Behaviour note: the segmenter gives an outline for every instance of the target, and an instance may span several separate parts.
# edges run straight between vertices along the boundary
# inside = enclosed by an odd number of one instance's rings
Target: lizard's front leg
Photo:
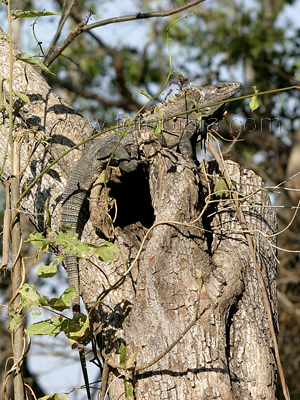
[[[135,144],[132,151],[130,155],[129,154],[125,148],[121,146],[118,146],[114,154],[118,161],[119,166],[121,170],[127,173],[135,171],[140,163],[140,161],[138,155],[138,144]]]
[[[191,121],[185,128],[182,133],[179,139],[178,149],[181,154],[187,161],[198,165],[199,163],[196,156],[196,146],[198,137],[201,129],[200,124],[195,121]]]

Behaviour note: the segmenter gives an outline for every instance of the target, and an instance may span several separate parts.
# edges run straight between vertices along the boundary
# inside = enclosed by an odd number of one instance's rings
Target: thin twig
[[[108,359],[105,359],[103,369],[101,376],[101,389],[100,393],[99,400],[104,400],[106,396],[107,390],[105,390],[110,388],[107,388],[107,384],[109,376],[109,366],[107,360]]]
[[[9,246],[10,230],[9,232],[11,214],[10,201],[10,195],[9,197],[10,189],[10,181],[8,178],[6,185],[6,207],[4,211],[3,226],[3,243],[2,258],[0,266],[0,270],[7,268],[9,256]]]
[[[47,59],[52,52],[59,37],[61,33],[61,31],[65,23],[71,12],[71,10],[75,2],[75,0],[71,0],[69,4],[68,5],[67,9],[63,8],[62,13],[61,19],[59,23],[59,25],[55,34],[48,48],[45,53],[44,57],[42,61],[43,62],[47,65]]]

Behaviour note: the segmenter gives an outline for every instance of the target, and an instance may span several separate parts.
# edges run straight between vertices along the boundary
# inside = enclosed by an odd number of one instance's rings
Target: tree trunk
[[[133,384],[135,399],[170,399],[174,400],[201,399],[276,399],[276,368],[267,317],[255,269],[232,202],[229,198],[208,197],[218,179],[218,165],[213,161],[197,167],[188,163],[176,151],[163,148],[155,141],[140,148],[144,158],[143,168],[124,177],[117,168],[111,168],[111,180],[108,184],[109,196],[117,202],[117,217],[113,232],[106,213],[101,182],[96,182],[90,196],[90,215],[86,204],[82,216],[82,240],[101,244],[104,237],[112,237],[122,251],[114,260],[104,263],[94,256],[87,260],[81,260],[79,265],[81,294],[87,310],[91,310],[100,295],[101,299],[95,310],[93,327],[102,356],[119,363],[118,348],[123,342],[129,350],[127,366],[135,367],[135,372],[125,372],[126,379]],[[21,181],[23,191],[43,168],[66,149],[89,135],[92,129],[85,119],[54,94],[36,69],[27,64],[26,71],[29,83],[26,94],[30,97],[31,103],[22,107],[16,120],[15,133],[19,132],[22,138],[21,163],[26,168]],[[276,218],[261,180],[253,172],[244,170],[232,162],[225,162],[241,198],[241,206],[253,235],[272,309],[275,326],[277,326],[276,273],[276,258],[271,246],[274,242],[276,230]],[[53,229],[59,228],[60,200],[69,172],[79,155],[77,151],[64,157],[39,179],[22,204],[23,210],[40,232],[46,230],[45,202],[51,212]],[[109,394],[111,400],[124,399],[124,370],[111,367],[109,377]],[[14,90],[19,93],[25,90],[24,63],[16,61],[14,67]],[[131,265],[139,250],[143,238],[153,222],[159,223],[149,234],[136,263],[132,267],[125,280],[114,289],[112,287]],[[8,59],[8,46],[6,40],[0,39],[0,75],[7,77]],[[4,159],[6,136],[6,119],[1,130],[0,157]],[[181,340],[155,364],[145,369],[140,368],[164,352],[179,339]],[[3,183],[10,172],[9,153],[2,177]],[[39,136],[29,131],[32,126],[43,139],[28,147]],[[185,335],[180,337],[189,325],[192,325]],[[7,95],[7,81],[3,87]],[[205,199],[211,200],[207,208]],[[205,212],[198,218],[204,208]]]
[[[130,208],[131,223],[122,228],[123,219],[130,199],[125,199],[126,207],[119,210],[119,222],[116,229],[125,260],[132,261],[144,235],[144,227],[140,226],[140,214],[142,209],[149,213],[151,208],[150,199],[154,209],[155,223],[166,221],[153,229],[139,259],[139,263],[132,269],[130,277],[121,288],[109,293],[98,307],[101,325],[97,328],[99,345],[104,354],[115,353],[121,343],[126,343],[137,369],[164,352],[182,333],[195,317],[200,299],[200,309],[207,309],[202,316],[176,346],[157,363],[148,369],[129,376],[135,386],[135,399],[276,399],[276,368],[268,322],[256,273],[245,238],[240,229],[231,200],[226,200],[212,202],[203,217],[197,223],[185,226],[170,222],[189,223],[198,217],[204,205],[204,199],[208,193],[208,182],[212,191],[217,180],[218,169],[215,162],[209,163],[208,172],[216,177],[207,180],[201,172],[187,164],[180,155],[166,149],[150,152],[148,148],[149,169],[143,179],[149,182],[149,195],[140,196],[142,185],[136,175],[132,178],[133,182],[127,195],[137,203]],[[276,219],[261,180],[251,171],[242,170],[234,162],[227,162],[227,167],[241,194],[247,198],[243,203],[244,214],[254,234],[261,261],[260,265],[272,306],[274,320],[277,326],[276,305],[276,263],[274,254],[268,242],[261,233],[272,236],[276,231]],[[117,262],[98,264],[113,285],[123,271],[121,257]],[[99,293],[99,287],[108,287],[106,277],[98,273],[99,282],[93,282],[94,270],[85,285],[91,289],[85,299],[91,304],[90,293]],[[112,399],[124,398],[123,375],[111,385],[110,395]],[[204,283],[199,297],[194,283],[199,283],[199,269]],[[126,195],[115,191],[114,195],[119,205]],[[120,374],[121,370],[112,372],[111,381]],[[91,271],[86,260],[85,271]],[[274,245],[274,237],[269,239]]]

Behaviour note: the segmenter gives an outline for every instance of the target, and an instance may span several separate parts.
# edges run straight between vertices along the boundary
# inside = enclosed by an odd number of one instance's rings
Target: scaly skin
[[[199,126],[197,122],[197,112],[193,112],[173,118],[173,116],[196,107],[205,107],[198,111],[204,120],[209,123],[217,121],[223,117],[224,104],[210,106],[210,104],[226,100],[240,91],[242,85],[237,82],[227,82],[203,87],[192,86],[174,96],[168,101],[159,104],[153,109],[142,114],[139,120],[144,123],[131,126],[115,151],[114,155],[118,161],[119,167],[125,172],[135,171],[139,163],[138,156],[138,145],[143,142],[143,133],[149,141],[149,136],[161,142],[162,146],[170,148],[178,147],[181,154],[188,161],[195,161],[195,146],[199,132]],[[80,210],[84,200],[94,182],[105,167],[119,140],[119,136],[112,130],[94,139],[86,148],[71,172],[63,196],[64,200],[61,211],[61,225],[72,226],[71,231],[76,232]],[[76,255],[65,256],[64,264],[68,277],[69,285],[75,287],[77,295],[72,307],[74,316],[80,313],[79,282],[79,273]],[[88,400],[91,400],[83,345],[79,344],[78,349],[86,387]],[[152,130],[157,122],[150,122],[163,119],[160,135],[156,135]],[[126,129],[123,128],[118,131],[122,134]]]
[[[177,146],[183,157],[189,161],[194,161],[195,144],[198,134],[197,113],[193,112],[173,118],[174,115],[193,109],[197,107],[205,107],[198,111],[206,122],[217,121],[223,117],[224,104],[209,106],[211,104],[229,99],[241,90],[242,85],[237,82],[225,82],[203,87],[191,86],[170,98],[170,100],[160,103],[153,109],[142,114],[139,119],[142,123],[130,127],[126,135],[121,141],[114,154],[118,162],[119,167],[125,172],[135,171],[139,163],[138,156],[138,146],[143,140],[143,134],[147,133],[147,139],[152,136],[154,140],[159,140],[164,147],[173,148]],[[93,183],[106,166],[107,162],[119,139],[118,135],[112,130],[95,139],[87,146],[81,157],[72,170],[67,183],[63,197],[64,199],[61,211],[61,225],[72,225],[72,231],[76,232],[80,210],[85,199]],[[79,276],[77,260],[76,256],[67,256],[64,261],[70,286],[74,286],[77,292],[77,297],[73,305],[73,311],[75,315],[80,312],[79,299]],[[161,134],[156,135],[152,130],[158,120],[163,118]],[[118,132],[123,133],[126,128],[122,128]]]

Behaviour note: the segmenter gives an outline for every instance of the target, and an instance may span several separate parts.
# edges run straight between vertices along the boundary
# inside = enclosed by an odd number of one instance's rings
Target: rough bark
[[[100,323],[98,341],[102,351],[106,354],[116,351],[123,341],[129,348],[137,368],[164,352],[181,334],[195,316],[198,298],[194,282],[198,282],[195,269],[202,271],[204,284],[200,297],[200,309],[209,306],[203,315],[174,349],[151,368],[129,376],[134,383],[136,399],[251,399],[276,398],[276,368],[267,318],[256,273],[243,235],[232,204],[230,200],[220,200],[211,204],[203,220],[189,227],[184,227],[167,223],[154,228],[130,279],[119,289],[110,293],[99,306]],[[165,221],[189,222],[197,218],[203,206],[203,199],[207,193],[205,177],[190,166],[177,153],[164,149],[148,150],[147,155],[149,162],[149,189],[156,222]],[[276,231],[276,219],[261,180],[251,171],[242,170],[237,164],[228,161],[227,165],[233,180],[237,183],[238,191],[246,197],[243,207],[250,229],[255,231],[255,242],[260,255],[262,272],[269,294],[276,326],[277,322],[276,305],[276,265],[275,256],[267,240],[259,231],[272,236]],[[130,233],[117,227],[119,239],[126,260],[132,260],[143,233],[142,229],[132,222]],[[116,279],[116,271],[122,272],[121,260],[101,266],[113,284]],[[110,397],[114,399],[123,398],[123,376],[111,385]],[[217,181],[218,168],[214,162],[209,164],[209,173],[216,176],[209,183],[213,186]],[[134,195],[138,196],[142,185],[138,184]],[[106,280],[103,276],[101,287],[108,287]],[[100,286],[97,282],[93,287],[92,294]],[[112,373],[111,380],[119,374],[120,370]],[[141,207],[149,210],[149,205],[144,202]],[[116,194],[117,202],[122,194]],[[92,285],[92,278],[86,285]],[[274,236],[270,240],[274,245]]]
[[[214,197],[202,219],[188,226],[171,223],[163,223],[152,230],[139,258],[122,285],[108,293],[98,305],[94,317],[94,330],[103,357],[109,354],[118,363],[118,350],[121,343],[126,344],[135,366],[140,367],[165,351],[181,334],[194,318],[200,300],[200,310],[205,309],[204,313],[174,348],[150,368],[136,373],[125,373],[135,387],[135,399],[223,399],[276,399],[276,370],[267,318],[255,270],[231,200]],[[161,148],[156,142],[143,146],[144,164],[137,172],[123,176],[116,170],[109,186],[109,196],[117,201],[118,215],[115,224],[115,241],[121,248],[119,256],[106,264],[94,256],[80,262],[81,296],[89,311],[99,295],[117,281],[135,258],[143,237],[153,222],[172,221],[184,223],[193,221],[198,217],[205,204],[204,200],[218,179],[218,168],[214,161],[205,166],[209,173],[209,180],[202,169],[188,163],[175,151]],[[27,127],[33,126],[49,140],[37,144],[22,178],[23,189],[35,178],[37,174],[65,149],[89,135],[92,127],[53,92],[36,69],[27,65],[28,91],[31,103],[20,110],[15,129],[22,137],[22,164],[26,164],[30,151],[27,143],[34,139]],[[276,324],[276,260],[269,243],[274,243],[274,236],[267,240],[260,232],[272,235],[276,232],[275,216],[260,178],[250,171],[243,170],[234,162],[227,162],[227,166],[241,196],[243,209],[254,237]],[[65,157],[41,178],[30,192],[22,206],[24,211],[39,230],[46,230],[44,203],[48,204],[54,229],[59,226],[59,201],[69,172],[79,155],[77,151]],[[81,239],[100,244],[105,236],[112,236],[109,221],[102,208],[103,198],[97,215],[96,194],[102,193],[99,181],[91,193],[92,218],[88,219],[87,208],[82,220],[84,226]],[[124,371],[111,368],[110,374],[110,399],[125,399],[123,377],[115,378]],[[16,60],[14,71],[14,90],[20,92],[25,89],[24,64]],[[8,48],[6,40],[0,39],[0,75],[8,77]],[[3,161],[7,128],[5,123],[1,129],[0,156]],[[203,284],[200,294],[194,283],[201,287],[198,270],[202,272]],[[9,158],[1,180],[10,174]],[[7,81],[3,86],[7,94]]]
[[[24,61],[14,60],[14,73],[13,88],[14,92],[26,93],[30,100],[30,104],[24,104],[19,110],[15,120],[14,134],[21,144],[21,171],[26,165],[30,157],[30,163],[23,173],[21,181],[23,191],[41,171],[63,152],[90,135],[93,128],[84,118],[54,93],[43,78],[39,70],[32,66],[27,64],[26,69],[26,78],[24,72]],[[67,155],[51,168],[37,183],[26,198],[23,206],[35,226],[41,231],[46,229],[46,223],[44,205],[48,206],[50,212],[57,216],[58,211],[59,198],[64,188],[66,179],[75,161],[80,157],[81,151],[77,149]],[[7,40],[0,38],[0,75],[4,78],[3,89],[7,99],[9,91],[8,85],[9,79],[9,48]],[[1,130],[0,157],[2,166],[4,158],[8,133],[8,119],[5,118]],[[11,174],[10,156],[10,150],[8,147],[8,157],[0,180],[5,184],[5,180]],[[15,95],[14,100],[14,108],[18,109],[19,99]],[[13,45],[13,51],[19,53],[20,49]],[[53,218],[53,223],[58,222],[57,218]]]

